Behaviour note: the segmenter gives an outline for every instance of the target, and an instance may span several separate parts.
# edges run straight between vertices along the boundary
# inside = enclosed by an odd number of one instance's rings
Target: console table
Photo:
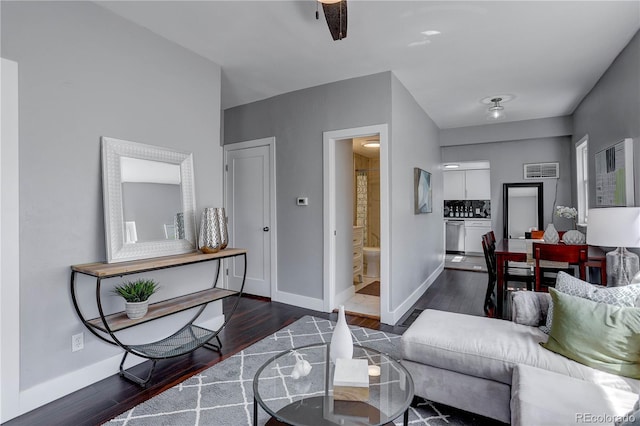
[[[221,344],[218,334],[227,324],[237,307],[245,284],[247,267],[246,258],[247,250],[228,248],[210,255],[197,252],[179,255],[110,264],[101,262],[71,266],[70,290],[75,309],[81,320],[91,333],[107,343],[122,347],[125,351],[119,368],[121,376],[144,387],[150,380],[158,360],[175,357],[192,352],[201,347],[205,347],[220,352]],[[102,304],[101,283],[103,279],[117,277],[215,260],[217,263],[215,279],[211,288],[150,304],[148,312],[143,318],[129,319],[125,312],[105,314]],[[190,309],[196,307],[200,307],[192,318],[174,334],[155,342],[137,345],[125,344],[117,336],[117,332],[160,318]],[[232,296],[237,297],[231,310],[225,317],[225,321],[218,330],[210,330],[193,324],[209,303]],[[86,319],[81,310],[76,295],[76,274],[84,274],[95,278],[95,288],[96,302],[99,314],[96,318]],[[218,287],[222,259],[242,256],[244,263],[243,281],[239,292]],[[140,378],[125,370],[124,365],[126,358],[129,353],[151,360],[152,366],[146,378]],[[215,338],[217,345],[210,342]]]

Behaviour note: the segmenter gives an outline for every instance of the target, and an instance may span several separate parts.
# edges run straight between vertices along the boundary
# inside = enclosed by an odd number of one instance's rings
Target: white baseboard
[[[444,260],[436,269],[414,292],[399,306],[394,310],[390,312],[392,317],[392,325],[397,323],[402,317],[419,299],[424,293],[433,283],[444,270]]]
[[[55,378],[20,392],[20,407],[19,412],[16,417],[99,381],[118,373],[123,354],[117,355],[96,363]],[[219,328],[224,322],[224,315],[219,315],[197,324],[208,329],[215,330]],[[129,355],[124,365],[125,369],[132,367],[147,360],[133,355]]]
[[[281,291],[277,290],[272,300],[278,302],[284,303],[308,309],[319,311],[324,311],[324,302],[323,300]]]
[[[354,296],[356,292],[355,291],[355,285],[354,287],[353,285],[348,288],[337,294],[335,298],[336,306],[339,306]]]

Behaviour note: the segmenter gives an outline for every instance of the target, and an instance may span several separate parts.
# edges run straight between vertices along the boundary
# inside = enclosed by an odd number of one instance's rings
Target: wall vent
[[[527,180],[537,179],[552,178],[559,178],[559,162],[551,162],[549,163],[538,163],[524,164],[524,179]]]

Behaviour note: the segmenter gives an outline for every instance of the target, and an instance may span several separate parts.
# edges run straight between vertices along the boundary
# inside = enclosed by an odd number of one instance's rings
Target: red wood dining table
[[[528,249],[528,245],[538,241],[519,239],[505,239],[496,243],[496,250],[495,248],[497,273],[496,294],[497,303],[496,308],[496,313],[498,318],[502,318],[503,314],[504,288],[505,288],[504,277],[504,273],[507,262],[527,262],[527,252],[532,253]],[[596,267],[600,268],[600,283],[606,286],[606,254],[601,248],[594,246],[589,246],[588,257],[586,267]]]

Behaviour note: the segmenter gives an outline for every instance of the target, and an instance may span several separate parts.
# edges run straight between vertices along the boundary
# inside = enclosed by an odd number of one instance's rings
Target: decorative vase
[[[199,249],[204,253],[216,253],[221,249],[222,243],[219,222],[217,217],[215,208],[205,208],[202,215],[198,243]]]
[[[351,334],[346,321],[344,310],[344,306],[340,304],[338,315],[338,319],[332,335],[330,346],[330,360],[335,364],[336,359],[343,358],[351,359],[353,355],[353,342]]]
[[[570,245],[574,245],[585,244],[586,238],[584,234],[577,230],[570,230],[565,232],[561,240],[566,244]]]
[[[216,208],[215,211],[216,217],[218,221],[221,239],[221,245],[220,249],[227,248],[228,242],[227,218],[226,215],[225,208]]]
[[[148,309],[148,300],[141,302],[125,302],[125,311],[129,319],[139,319],[143,317],[147,313]]]
[[[543,238],[546,243],[554,244],[559,242],[559,235],[553,224],[549,224],[545,231],[543,235]]]

